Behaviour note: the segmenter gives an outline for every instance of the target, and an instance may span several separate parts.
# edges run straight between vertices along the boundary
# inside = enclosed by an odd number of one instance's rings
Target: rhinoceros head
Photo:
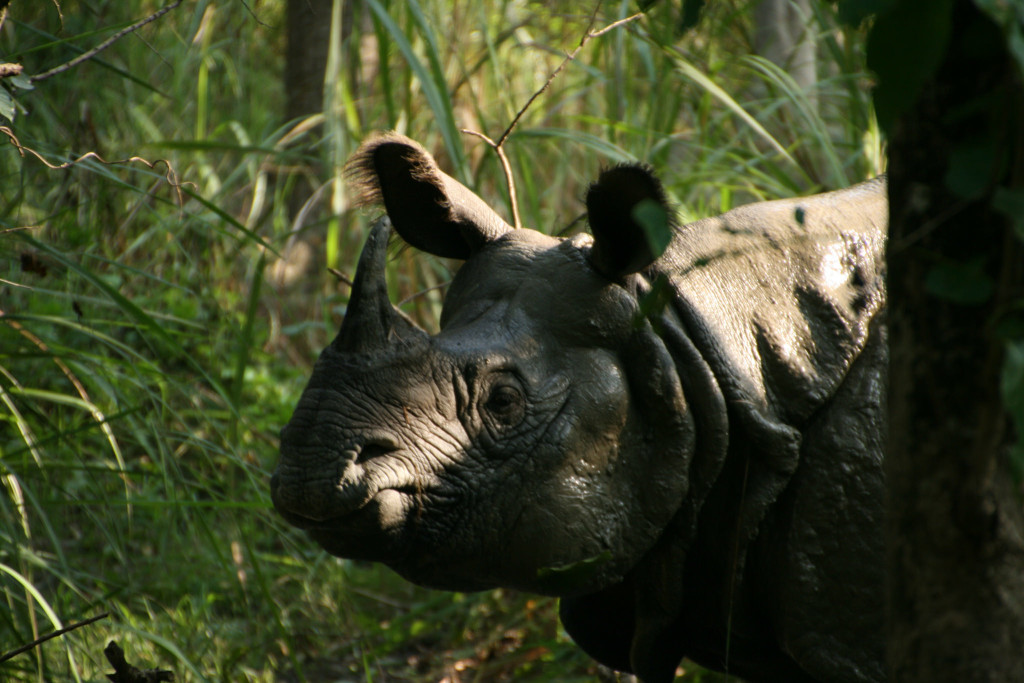
[[[281,460],[271,482],[274,505],[287,520],[304,529],[329,552],[342,557],[381,561],[416,583],[445,589],[470,590],[504,586],[563,596],[592,592],[620,580],[655,542],[686,494],[694,428],[670,354],[639,311],[629,274],[647,266],[654,258],[630,211],[643,201],[664,205],[659,183],[639,166],[607,170],[587,197],[596,244],[586,235],[560,241],[532,230],[513,230],[475,194],[439,170],[427,151],[410,140],[391,134],[365,144],[352,163],[367,192],[384,203],[394,228],[409,245],[438,255],[466,259],[447,292],[438,335],[428,336],[391,305],[386,292],[385,263],[390,221],[382,219],[371,232],[359,262],[347,313],[337,338],[322,353],[290,422],[281,432]]]

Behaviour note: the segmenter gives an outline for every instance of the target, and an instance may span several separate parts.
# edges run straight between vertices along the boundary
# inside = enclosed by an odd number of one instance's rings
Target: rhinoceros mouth
[[[354,477],[350,469],[346,469],[343,476],[317,481],[309,481],[290,479],[279,470],[272,476],[271,487],[274,506],[284,519],[295,526],[308,530],[318,528],[336,528],[346,520],[361,513],[376,500],[382,497],[393,505],[396,494],[411,505],[429,489],[414,478],[402,478],[397,481],[389,481],[389,476],[361,471]],[[356,463],[355,468],[363,469]]]
[[[343,443],[334,457],[317,463],[316,450],[324,445],[324,435],[315,433],[312,439],[307,432],[290,425],[282,433],[282,460],[270,481],[273,504],[288,522],[301,528],[310,528],[320,525],[332,526],[363,509],[375,498],[390,490],[405,495],[421,492],[425,488],[420,481],[422,477],[411,464],[409,454],[388,434],[364,434],[354,443]]]
[[[343,558],[387,562],[399,560],[408,553],[407,543],[402,540],[408,538],[409,524],[415,524],[422,506],[421,495],[414,487],[381,489],[359,508],[335,517],[318,520],[301,520],[287,519],[307,533],[309,537],[330,554]]]

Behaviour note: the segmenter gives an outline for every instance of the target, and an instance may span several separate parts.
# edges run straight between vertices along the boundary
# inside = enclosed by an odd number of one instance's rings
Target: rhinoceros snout
[[[289,522],[297,526],[306,527],[350,514],[362,508],[379,492],[380,485],[367,469],[376,466],[371,462],[384,458],[400,448],[394,440],[382,435],[367,435],[361,439],[348,440],[336,443],[311,443],[308,432],[301,432],[292,426],[282,431],[281,460],[271,479],[271,495],[274,506]]]
[[[363,467],[351,459],[322,470],[304,471],[280,466],[271,478],[271,495],[274,506],[291,524],[303,527],[341,517],[360,509],[372,497],[373,493]]]

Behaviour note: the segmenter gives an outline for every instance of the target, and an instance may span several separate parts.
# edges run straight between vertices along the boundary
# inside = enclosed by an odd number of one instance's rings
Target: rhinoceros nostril
[[[364,463],[375,458],[383,456],[399,449],[398,445],[389,441],[375,440],[364,444],[358,449],[358,453],[356,459],[356,463]]]

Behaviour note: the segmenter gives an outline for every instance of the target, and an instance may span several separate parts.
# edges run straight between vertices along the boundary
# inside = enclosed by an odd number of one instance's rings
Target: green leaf
[[[993,20],[1001,29],[1006,39],[1008,48],[1011,54],[1017,62],[1020,69],[1024,72],[1024,3],[1004,0],[974,0],[975,4]]]
[[[14,87],[24,90],[33,90],[34,86],[28,75],[23,73],[10,77],[5,80]]]
[[[643,229],[652,253],[657,257],[664,253],[672,239],[672,232],[668,213],[663,205],[652,199],[644,199],[634,206],[631,212],[632,217]]]
[[[1007,345],[1004,359],[1000,386],[1003,403],[1013,422],[1017,435],[1017,441],[1010,453],[1010,462],[1012,474],[1016,483],[1020,484],[1024,479],[1024,342],[1014,342]]]
[[[459,128],[455,123],[454,109],[441,68],[435,37],[418,3],[409,1],[408,8],[428,47],[427,56],[429,67],[420,59],[408,38],[379,0],[368,0],[370,8],[389,34],[405,58],[410,69],[415,75],[423,94],[435,116],[437,126],[445,142],[445,146],[452,158],[452,162],[462,179],[468,181],[471,175],[462,146]]]
[[[696,27],[699,22],[703,10],[705,5],[705,0],[683,0],[682,14],[678,31],[678,35],[682,35],[691,29]]]
[[[254,342],[255,334],[255,325],[259,312],[260,294],[266,257],[266,252],[261,252],[258,262],[254,271],[253,280],[249,289],[249,299],[246,311],[246,315],[236,347],[233,379],[230,388],[230,398],[237,412],[230,425],[229,437],[233,440],[237,437],[241,416],[244,410],[242,403],[242,393],[245,377],[245,371],[250,361],[251,350],[258,345]]]
[[[962,305],[977,305],[989,300],[994,290],[994,281],[984,270],[984,260],[980,256],[963,263],[952,261],[944,262],[936,265],[926,274],[925,285],[926,291],[939,298]]]
[[[545,589],[560,592],[570,591],[576,589],[596,574],[600,568],[609,562],[612,558],[610,551],[606,550],[600,554],[571,564],[540,568],[537,572],[537,577],[543,584]]]
[[[614,163],[636,162],[636,158],[622,148],[602,137],[573,129],[561,129],[553,127],[545,128],[531,128],[518,130],[511,135],[509,139],[532,138],[556,138],[570,144],[582,146]]]
[[[661,315],[672,299],[674,291],[669,280],[665,275],[661,273],[652,285],[651,290],[640,299],[638,308],[633,317],[633,327],[640,327],[645,319],[656,321],[657,316]]]
[[[886,132],[890,131],[897,118],[912,106],[924,85],[939,66],[948,43],[951,28],[952,0],[932,0],[928,2],[901,0],[894,5],[890,11],[878,17],[867,40],[867,65],[879,78],[873,94],[876,113],[880,127]]]
[[[0,116],[3,116],[13,123],[16,111],[16,105],[14,99],[6,89],[0,86]]]
[[[684,53],[674,47],[671,51],[677,69],[684,75],[695,82],[732,111],[783,157],[795,167],[799,169],[800,165],[796,161],[776,138],[760,123],[730,94],[720,86],[711,78],[695,67],[685,58]]]
[[[856,28],[871,15],[880,15],[890,10],[895,5],[895,0],[843,0],[838,6],[838,18],[842,23]]]
[[[992,207],[1011,219],[1013,227],[1018,239],[1024,242],[1024,189],[1011,189],[1004,187],[997,187],[992,199]]]
[[[964,199],[975,199],[983,194],[996,172],[996,166],[1000,159],[992,139],[987,137],[982,139],[959,144],[951,150],[948,169],[945,179],[946,186],[957,196]]]
[[[206,381],[211,388],[224,400],[234,417],[238,417],[237,410],[223,386],[212,377],[194,356],[186,351],[173,336],[166,331],[160,321],[120,292],[101,277],[68,257],[49,244],[37,240],[26,232],[17,232],[13,235],[82,277],[84,281],[91,284],[108,297],[122,312],[143,329],[150,332],[153,339],[162,342],[163,348],[152,347],[157,354],[169,354],[171,358],[181,359]]]

